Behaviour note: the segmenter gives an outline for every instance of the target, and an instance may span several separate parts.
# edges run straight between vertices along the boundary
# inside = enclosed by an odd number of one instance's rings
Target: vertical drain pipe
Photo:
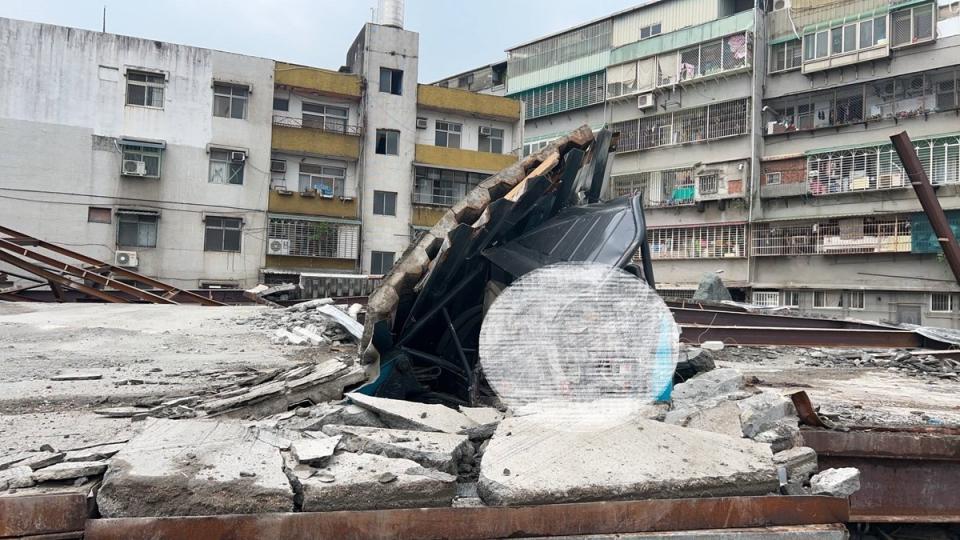
[[[909,136],[904,132],[889,136],[903,165],[924,211],[935,233],[956,280],[960,285],[960,249],[942,207],[915,151]]]

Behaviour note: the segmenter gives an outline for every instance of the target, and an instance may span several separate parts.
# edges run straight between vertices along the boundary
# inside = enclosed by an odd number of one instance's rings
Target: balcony
[[[329,157],[341,158],[355,161],[359,158],[361,141],[361,130],[359,126],[353,126],[331,123],[323,124],[309,121],[305,123],[301,118],[274,115],[273,119],[272,142],[272,148],[279,151]]]
[[[415,161],[421,165],[431,165],[446,168],[477,171],[496,172],[512,164],[517,161],[517,156],[513,154],[501,154],[417,144],[415,150]]]
[[[276,213],[321,216],[350,219],[357,219],[358,213],[358,205],[355,198],[328,198],[313,194],[303,194],[298,192],[282,190],[270,190],[268,205],[268,211]]]
[[[464,90],[454,89],[428,85],[418,85],[417,98],[418,107],[459,114],[464,114],[505,121],[513,122],[521,120],[521,109],[519,100],[476,93]]]
[[[842,255],[882,253],[911,253],[911,221],[909,216],[870,217],[856,217],[782,225],[774,223],[759,223],[753,229],[751,255],[756,256]]]
[[[361,96],[361,79],[359,75],[347,74],[293,64],[277,62],[275,70],[275,84],[284,87],[297,88],[329,96],[359,100]]]
[[[447,207],[443,206],[427,206],[418,204],[415,198],[412,210],[411,223],[413,226],[426,227],[433,227],[447,211]]]

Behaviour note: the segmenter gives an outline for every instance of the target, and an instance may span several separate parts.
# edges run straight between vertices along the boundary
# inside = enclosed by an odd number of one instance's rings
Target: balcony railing
[[[775,224],[758,224],[753,227],[751,254],[756,256],[830,255],[911,252],[911,220],[907,215],[879,218],[857,217],[834,220],[783,225]]]
[[[273,125],[283,127],[310,129],[331,133],[355,136],[360,136],[362,132],[361,126],[347,124],[337,119],[319,117],[315,119],[307,118],[308,119],[278,115],[273,115]]]

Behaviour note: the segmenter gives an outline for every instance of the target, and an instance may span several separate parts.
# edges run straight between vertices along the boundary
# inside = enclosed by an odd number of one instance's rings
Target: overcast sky
[[[377,5],[375,0],[58,0],[0,0],[0,16],[95,30],[101,29],[101,11],[106,4],[108,32],[216,49],[335,69],[343,64],[346,52],[364,22],[371,20],[371,9]],[[429,82],[505,58],[504,49],[530,39],[638,4],[643,0],[406,0],[405,28],[420,33],[420,82]]]

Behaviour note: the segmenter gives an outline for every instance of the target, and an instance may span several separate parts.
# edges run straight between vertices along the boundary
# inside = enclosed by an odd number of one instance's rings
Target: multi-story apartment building
[[[888,137],[907,129],[952,221],[960,231],[960,139],[958,117],[960,82],[960,2],[945,0],[859,0],[848,2],[778,0],[755,6],[750,1],[659,0],[508,49],[506,96],[520,98],[526,105],[525,154],[578,125],[607,126],[620,133],[607,197],[642,191],[646,207],[651,251],[659,286],[666,295],[690,295],[703,271],[720,270],[737,298],[762,304],[788,306],[828,315],[960,327],[957,283],[938,254],[939,249]],[[469,72],[455,78],[469,81]]]
[[[67,245],[103,260],[114,261],[187,289],[209,286],[251,286],[259,280],[296,281],[304,274],[385,274],[419,230],[431,227],[445,210],[485,177],[517,160],[523,135],[522,108],[518,100],[417,84],[418,34],[403,29],[398,12],[383,24],[366,23],[347,55],[346,64],[337,71],[148,40],[5,19],[0,22],[0,223],[47,240]]]

